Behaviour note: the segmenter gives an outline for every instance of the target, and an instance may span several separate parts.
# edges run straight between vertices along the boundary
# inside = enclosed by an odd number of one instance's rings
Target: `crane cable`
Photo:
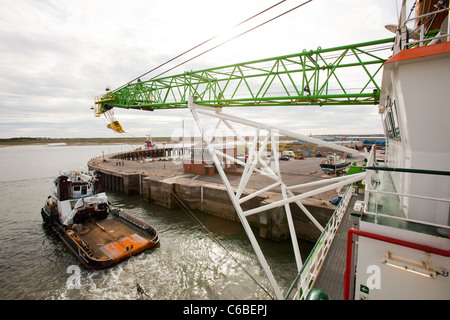
[[[313,1],[314,0],[308,0],[274,17],[231,38],[222,42],[215,46],[183,62],[151,78],[152,79],[159,77],[164,74],[201,56],[225,44],[250,32],[287,14]],[[217,35],[201,43],[182,53],[160,65],[147,72],[123,85],[111,91],[111,93],[115,92],[125,87],[134,81],[138,80],[142,77],[156,70],[170,62],[201,46],[218,37],[220,35]],[[279,2],[250,17],[234,26],[233,29],[239,26],[272,9],[277,6],[286,1],[287,0],[283,0]],[[109,127],[118,133],[125,133],[118,122],[111,119]],[[115,125],[117,125],[117,130],[115,130]]]
[[[226,247],[207,227],[206,225],[202,223],[198,217],[193,213],[171,188],[168,189],[174,197],[179,203],[181,208],[188,216],[192,220],[199,225],[199,226],[209,238],[225,251],[226,254],[230,256],[247,275],[273,300],[275,300],[274,296],[258,281],[232,253]],[[137,277],[133,266],[133,270],[135,278],[136,284],[137,294],[144,295],[151,299],[151,298],[139,284],[137,281]],[[152,168],[148,169],[154,174],[156,174]]]
[[[261,283],[251,274],[233,254],[227,249],[223,243],[221,243],[219,239],[213,235],[213,234],[195,215],[184,203],[173,190],[169,189],[172,194],[180,204],[183,209],[194,222],[198,223],[209,238],[222,248],[241,268],[264,292],[273,300],[275,299]]]
[[[216,35],[200,43],[178,55],[172,58],[156,67],[145,73],[139,76],[118,88],[112,91],[113,92],[114,92],[137,80],[146,75],[154,71],[171,62],[201,46],[213,40],[218,37],[220,35]],[[233,29],[247,22],[265,12],[273,8],[286,1],[287,0],[283,0],[268,8],[249,18],[243,21],[232,27],[232,29]]]
[[[181,63],[161,73],[156,76],[150,79],[154,79],[180,66],[197,58],[202,55],[207,53],[233,40],[254,30],[295,10],[313,1],[314,0],[308,0],[295,7],[288,10],[281,14],[262,23],[227,40]],[[156,70],[170,62],[209,42],[218,37],[220,35],[216,35],[184,52],[180,54],[147,72],[123,85],[113,90],[112,92],[115,92],[123,88],[128,85],[134,81],[138,80],[142,77]],[[287,0],[283,0],[269,7],[232,27],[233,29],[245,23],[266,12],[286,1]]]
[[[233,37],[227,40],[226,40],[219,44],[185,61],[163,72],[152,78],[150,79],[154,79],[174,69],[203,55],[227,43],[248,33],[284,15],[295,10],[296,9],[307,4],[308,3],[314,1],[312,0],[308,0],[297,6],[288,10],[285,12],[258,25]]]

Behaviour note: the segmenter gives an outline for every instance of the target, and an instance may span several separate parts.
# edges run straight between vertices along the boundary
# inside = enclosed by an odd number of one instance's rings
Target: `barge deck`
[[[143,250],[148,243],[145,232],[139,230],[117,219],[111,218],[107,218],[99,222],[95,221],[91,221],[83,225],[83,230],[75,233],[77,237],[82,239],[84,242],[89,243],[89,246],[92,251],[95,258],[100,260],[117,258],[119,256],[129,252],[137,252]]]

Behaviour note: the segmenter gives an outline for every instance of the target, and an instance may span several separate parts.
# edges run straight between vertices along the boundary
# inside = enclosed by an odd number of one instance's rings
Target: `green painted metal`
[[[119,89],[96,98],[96,116],[114,107],[122,108],[148,110],[187,108],[188,96],[193,96],[196,104],[214,107],[282,106],[301,105],[356,105],[377,104],[379,97],[380,87],[376,79],[386,59],[376,55],[378,51],[391,53],[387,44],[382,51],[379,46],[393,42],[393,37],[374,41],[326,49],[320,48],[295,54],[217,67],[154,79],[127,84]]]
[[[308,294],[306,298],[306,300],[330,300],[330,298],[328,294],[322,289],[320,288],[313,288]]]
[[[429,170],[421,169],[406,168],[402,168],[382,167],[370,166],[365,168],[368,170],[383,171],[403,172],[410,173],[424,174],[431,175],[439,175],[450,176],[450,171]]]

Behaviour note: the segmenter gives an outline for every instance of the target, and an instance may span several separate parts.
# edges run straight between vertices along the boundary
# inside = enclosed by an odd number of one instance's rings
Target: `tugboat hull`
[[[159,237],[157,231],[150,225],[125,213],[109,204],[99,177],[92,173],[71,172],[57,177],[55,181],[55,190],[48,198],[41,211],[44,223],[50,227],[70,250],[81,262],[87,269],[99,270],[109,268],[145,250],[153,248],[159,244]]]
[[[335,165],[333,164],[329,164],[325,163],[327,164],[320,164],[321,169],[327,174],[334,174],[342,171],[350,165],[350,163],[343,163]]]
[[[323,170],[325,174],[338,174],[342,173],[344,169],[348,167],[350,163],[344,160],[340,154],[337,154],[339,155],[329,153],[326,159],[321,162],[320,166],[322,170]]]
[[[143,251],[153,248],[159,244],[159,237],[155,229],[149,225],[117,209],[111,209],[109,214],[104,220],[98,221],[93,220],[83,224],[76,232],[73,227],[63,227],[57,220],[52,218],[49,207],[44,207],[41,211],[44,223],[49,226],[68,248],[80,261],[86,268],[94,270],[100,270],[110,268],[127,259]]]

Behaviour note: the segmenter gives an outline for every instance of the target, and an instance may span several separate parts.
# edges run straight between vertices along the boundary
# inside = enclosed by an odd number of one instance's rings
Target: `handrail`
[[[331,247],[332,241],[339,227],[351,198],[352,192],[351,186],[348,187],[341,201],[332,215],[315,245],[309,254],[302,267],[302,268],[293,281],[290,287],[285,295],[285,299],[288,299],[296,285],[302,289],[295,294],[294,299],[302,299],[306,297],[318,277],[320,269],[327,255],[328,249]],[[314,268],[313,272],[310,271]]]
[[[427,13],[423,14],[407,19],[406,18],[402,24],[402,27],[405,27],[407,22],[413,21],[418,19],[421,18],[437,14],[443,12],[450,10],[447,8],[443,8],[445,9],[442,9]]]
[[[365,168],[368,170],[390,171],[398,172],[415,173],[421,174],[440,175],[449,175],[450,177],[450,171],[429,170],[423,169],[403,168],[384,167],[372,166],[366,166]]]
[[[365,193],[369,194],[374,194],[375,198],[375,212],[369,210],[369,196],[365,197],[364,204],[364,213],[374,215],[376,224],[378,220],[378,216],[386,216],[378,213],[378,194],[393,195],[404,198],[413,198],[437,202],[450,202],[450,199],[411,194],[407,194],[398,192],[392,192],[377,190],[375,186],[372,183],[372,178],[375,174],[376,171],[398,172],[403,173],[420,174],[444,176],[450,176],[450,171],[431,170],[408,168],[398,168],[377,166],[375,162],[375,150],[372,148],[366,168],[367,172]],[[413,221],[406,216],[405,218],[390,216],[391,218],[407,221]],[[441,226],[441,225],[429,223],[422,221],[420,222],[423,223],[435,226]]]
[[[397,192],[393,192],[383,191],[372,189],[374,190],[367,189],[366,191],[369,193],[383,194],[390,195],[395,195],[401,197],[401,196],[419,199],[441,202],[450,202],[450,199],[437,198],[433,197],[416,195],[410,194],[406,194]]]
[[[408,34],[408,30],[406,24],[409,22],[420,19],[426,17],[439,14],[447,11],[450,18],[450,15],[450,8],[443,8],[435,11],[415,16],[411,18],[405,19],[399,23],[399,28],[400,34],[397,34],[395,44],[396,42],[396,49],[394,49],[394,53],[396,53],[400,50],[406,49],[410,46],[418,44],[421,46],[428,42],[433,41],[433,42],[446,37],[446,41],[450,41],[450,19],[449,20],[447,28],[447,32],[442,34],[438,34],[427,38],[424,29],[422,24],[420,31],[420,39],[413,41],[409,41]],[[402,8],[402,12],[401,17],[405,18],[406,10],[406,1],[404,1]]]

